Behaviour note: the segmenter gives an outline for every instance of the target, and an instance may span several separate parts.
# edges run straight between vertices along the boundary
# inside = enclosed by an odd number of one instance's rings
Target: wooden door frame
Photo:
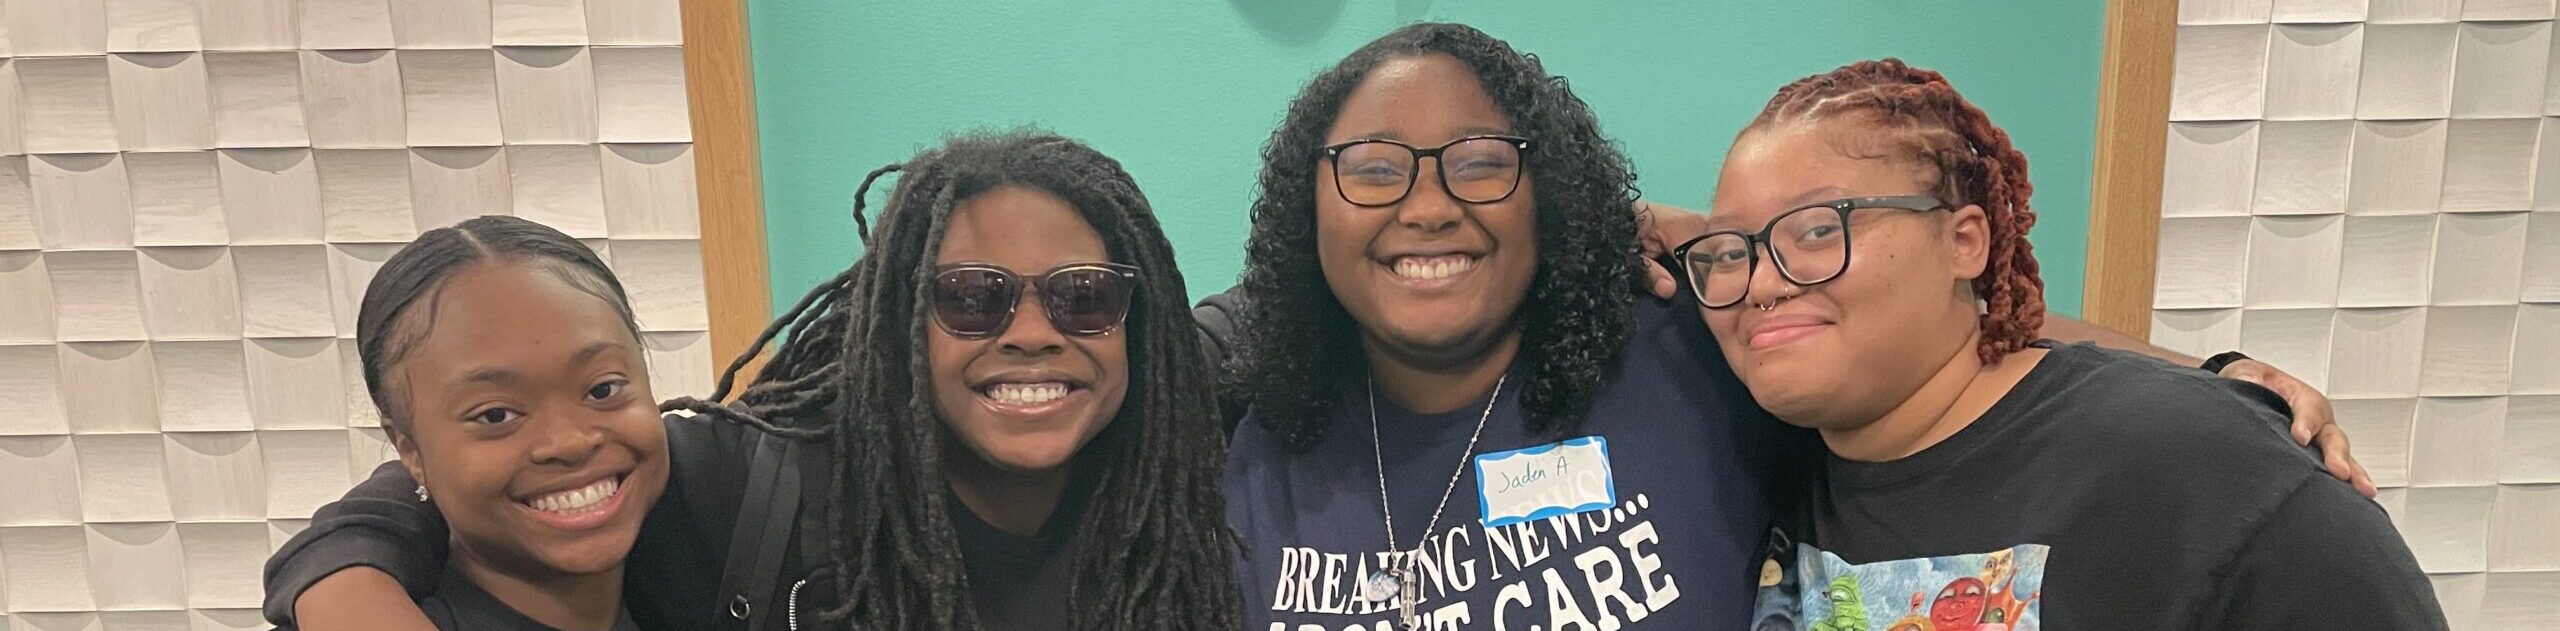
[[[771,296],[762,203],[758,136],[745,0],[681,0],[684,61],[693,140],[710,333],[715,366],[722,366],[744,351],[771,318]]]
[[[2108,0],[2097,124],[2083,320],[2140,339],[2149,339],[2156,267],[2165,152],[2173,75],[2178,3],[2172,0]]]

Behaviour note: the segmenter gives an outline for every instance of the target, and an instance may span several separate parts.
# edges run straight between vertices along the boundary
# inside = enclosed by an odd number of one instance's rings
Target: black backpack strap
[[[758,433],[750,457],[744,496],[740,501],[722,574],[716,628],[735,631],[784,629],[788,626],[776,596],[801,498],[801,482],[797,441]]]

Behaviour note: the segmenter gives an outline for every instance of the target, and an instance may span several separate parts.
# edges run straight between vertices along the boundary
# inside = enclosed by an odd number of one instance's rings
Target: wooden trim
[[[747,27],[745,0],[681,0],[685,70],[693,139],[712,351],[716,366],[723,366],[747,347],[772,317],[762,203],[756,114]]]
[[[2175,53],[2177,3],[2170,0],[2109,0],[2099,103],[2083,320],[2140,339],[2148,339],[2153,298],[2164,160]]]

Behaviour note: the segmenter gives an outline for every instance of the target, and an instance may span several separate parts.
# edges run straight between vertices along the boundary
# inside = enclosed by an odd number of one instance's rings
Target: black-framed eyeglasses
[[[935,320],[948,333],[964,339],[980,339],[995,336],[1008,328],[1023,292],[1036,286],[1047,319],[1060,333],[1081,337],[1108,335],[1122,324],[1129,310],[1141,268],[1118,263],[1090,262],[1064,264],[1037,277],[1025,278],[1008,269],[988,263],[966,262],[940,266],[934,279],[933,312]]]
[[[1775,269],[1791,284],[1808,287],[1832,281],[1846,271],[1850,255],[1850,214],[1857,209],[1895,209],[1924,212],[1949,209],[1946,203],[1931,195],[1846,198],[1812,204],[1781,213],[1756,233],[1735,230],[1715,231],[1688,241],[1673,249],[1673,255],[1704,308],[1723,309],[1742,302],[1749,292],[1761,249],[1771,253]]]
[[[1408,196],[1418,176],[1420,159],[1434,157],[1442,189],[1453,198],[1466,203],[1491,203],[1505,200],[1517,190],[1523,170],[1523,156],[1533,144],[1529,138],[1503,135],[1472,135],[1432,148],[1421,148],[1393,140],[1377,139],[1356,140],[1323,147],[1323,154],[1332,164],[1337,192],[1347,201],[1358,206],[1375,207],[1393,205]]]

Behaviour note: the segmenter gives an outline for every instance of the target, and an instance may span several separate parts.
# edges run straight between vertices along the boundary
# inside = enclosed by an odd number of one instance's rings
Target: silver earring
[[[1979,298],[1975,300],[1977,315],[1988,315],[1988,304],[1987,299]]]
[[[428,490],[422,483],[416,487],[415,492],[419,502],[428,502],[430,498]]]

